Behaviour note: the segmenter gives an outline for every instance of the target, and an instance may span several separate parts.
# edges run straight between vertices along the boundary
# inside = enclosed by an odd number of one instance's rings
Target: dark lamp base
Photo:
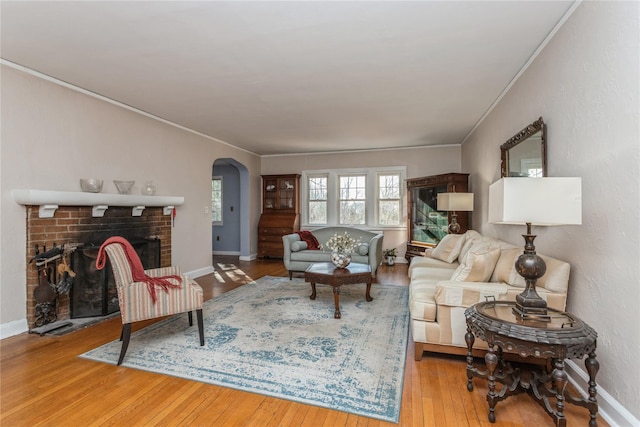
[[[550,321],[550,317],[546,308],[528,307],[522,306],[517,303],[512,310],[514,314],[523,320]]]
[[[537,280],[545,274],[546,270],[546,265],[543,259],[536,254],[535,247],[533,243],[536,236],[531,234],[531,224],[527,222],[527,234],[523,236],[525,240],[525,244],[524,253],[517,260],[515,264],[516,270],[525,280],[526,286],[522,293],[516,296],[516,303],[512,312],[523,320],[535,319],[542,321],[547,321],[551,319],[547,314],[547,302],[537,294],[535,287]]]
[[[457,215],[454,211],[451,216],[451,222],[448,227],[449,231],[449,233],[454,234],[458,234],[461,228],[458,222],[457,221]]]

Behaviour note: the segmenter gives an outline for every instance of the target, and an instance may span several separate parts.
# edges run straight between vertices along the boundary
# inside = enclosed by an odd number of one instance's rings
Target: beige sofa
[[[461,235],[449,234],[434,248],[426,250],[424,257],[412,257],[409,268],[411,328],[415,347],[415,360],[421,360],[424,350],[455,354],[467,354],[465,339],[466,323],[464,312],[469,306],[492,297],[498,300],[514,301],[517,294],[521,293],[525,286],[525,280],[515,271],[515,261],[523,252],[523,247],[480,235],[477,231],[470,230]],[[537,281],[536,288],[539,295],[547,301],[548,307],[560,310],[565,310],[570,268],[568,263],[539,254],[547,264],[546,274]],[[485,341],[475,339],[474,349],[487,350]]]
[[[319,243],[324,249],[322,250],[310,250],[297,233],[289,234],[283,236],[283,243],[284,249],[283,260],[286,268],[289,272],[289,278],[292,278],[293,272],[304,272],[311,263],[318,262],[330,262],[331,258],[331,250],[326,247],[327,241],[336,233],[340,235],[347,232],[355,239],[360,239],[360,245],[356,248],[352,254],[352,262],[366,264],[370,264],[372,276],[375,277],[376,271],[378,266],[382,260],[382,248],[383,234],[380,234],[350,227],[333,226],[314,229],[310,232],[315,236]]]

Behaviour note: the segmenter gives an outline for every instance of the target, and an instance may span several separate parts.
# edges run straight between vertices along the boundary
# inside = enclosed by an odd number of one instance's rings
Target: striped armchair
[[[155,296],[149,290],[155,286],[143,281],[134,281],[133,276],[132,265],[141,264],[134,251],[126,251],[125,246],[129,242],[112,242],[106,241],[103,247],[110,261],[117,288],[120,309],[123,326],[121,335],[122,347],[117,365],[121,365],[127,350],[131,333],[131,324],[134,322],[188,312],[189,326],[193,325],[192,311],[196,311],[199,332],[200,346],[204,346],[203,316],[202,312],[203,302],[203,290],[198,284],[186,275],[182,275],[178,267],[169,267],[147,270],[143,272],[150,278],[157,278],[165,276],[179,276],[181,281],[171,277],[165,277],[165,280],[178,287],[155,288]]]

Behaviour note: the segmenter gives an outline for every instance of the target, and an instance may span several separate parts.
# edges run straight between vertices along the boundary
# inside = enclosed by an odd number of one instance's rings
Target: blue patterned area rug
[[[310,285],[302,280],[266,276],[255,282],[242,286],[206,302],[204,308],[205,346],[198,346],[197,326],[189,327],[186,314],[172,317],[133,333],[123,366],[239,389],[397,423],[400,410],[408,334],[408,287],[372,284],[372,303],[365,300],[366,285],[346,285],[341,288],[340,301],[342,319],[334,319],[333,293],[330,286],[316,285],[318,294],[314,301],[310,300]],[[80,355],[85,358],[115,364],[122,344],[117,340]]]

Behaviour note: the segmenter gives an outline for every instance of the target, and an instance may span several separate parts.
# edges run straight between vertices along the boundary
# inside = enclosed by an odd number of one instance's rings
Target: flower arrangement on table
[[[360,238],[355,239],[347,233],[349,232],[344,232],[344,234],[340,235],[336,233],[327,241],[326,246],[333,251],[341,253],[351,253],[360,243]]]

